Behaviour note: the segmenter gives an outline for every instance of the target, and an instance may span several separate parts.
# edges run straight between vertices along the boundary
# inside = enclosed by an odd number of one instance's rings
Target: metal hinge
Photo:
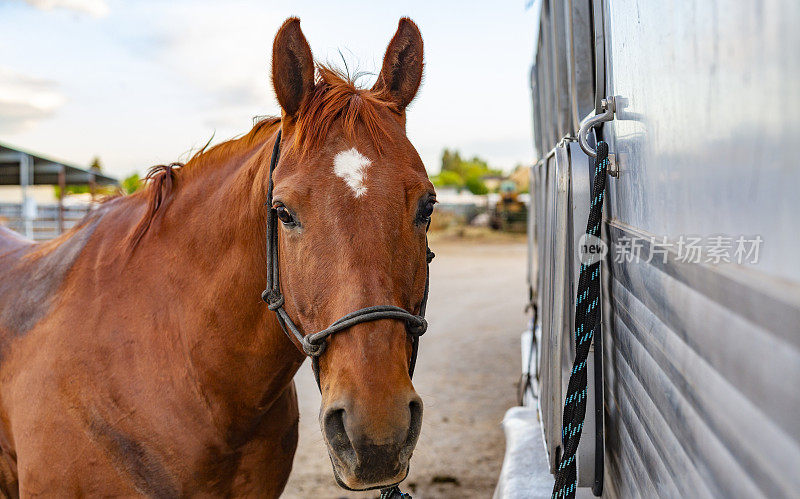
[[[612,95],[601,101],[601,109],[603,112],[587,118],[581,125],[578,135],[579,145],[584,152],[595,159],[598,153],[588,144],[588,133],[596,126],[604,122],[613,120],[615,113],[615,99]],[[619,177],[619,166],[616,160],[616,155],[608,153],[608,174],[614,177]]]

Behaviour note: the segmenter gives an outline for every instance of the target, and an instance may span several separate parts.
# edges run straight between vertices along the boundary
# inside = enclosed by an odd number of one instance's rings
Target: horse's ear
[[[314,85],[314,63],[310,47],[300,28],[300,19],[292,17],[286,20],[277,33],[273,44],[272,65],[272,81],[279,104],[287,115],[295,117],[299,110],[303,99],[311,93]]]
[[[421,82],[423,71],[423,42],[421,34],[415,23],[410,18],[400,18],[398,29],[388,46],[385,54],[381,71],[372,90],[384,98],[393,102],[402,110],[412,101],[416,94]]]

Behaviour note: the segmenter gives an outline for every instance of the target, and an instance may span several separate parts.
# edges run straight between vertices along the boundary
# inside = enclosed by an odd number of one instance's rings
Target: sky
[[[0,141],[78,165],[86,165],[98,155],[108,173],[119,177],[145,172],[152,165],[184,160],[213,137],[213,144],[249,131],[256,116],[280,114],[270,80],[271,46],[276,31],[288,16],[298,16],[316,60],[341,66],[343,57],[349,67],[369,73],[361,80],[362,86],[371,86],[380,67],[384,52],[401,16],[410,16],[420,27],[425,45],[425,72],[421,89],[408,111],[407,132],[431,174],[438,172],[443,148],[456,148],[465,156],[480,155],[492,166],[508,170],[518,163],[531,164],[533,156],[528,78],[536,21],[525,0],[492,1],[354,1],[134,0],[0,0]]]

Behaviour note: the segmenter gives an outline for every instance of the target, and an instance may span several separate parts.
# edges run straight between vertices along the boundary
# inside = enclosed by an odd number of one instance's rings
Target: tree
[[[442,155],[441,172],[448,171],[459,172],[459,168],[462,161],[460,155],[458,151],[450,151],[449,149],[445,148]]]
[[[488,194],[489,190],[483,181],[478,177],[472,177],[467,179],[465,183],[466,188],[472,193],[478,195],[483,195]]]
[[[121,183],[121,187],[123,191],[127,194],[131,194],[137,191],[142,185],[141,180],[138,173],[134,172],[134,173],[123,179]]]
[[[96,155],[92,160],[90,164],[90,170],[94,170],[99,172],[103,170],[102,164],[100,158]]]
[[[440,187],[455,187],[461,189],[464,185],[464,181],[458,173],[454,171],[445,170],[443,171],[432,179],[435,186]]]
[[[467,160],[461,158],[459,151],[445,148],[442,153],[441,168],[441,173],[433,178],[434,184],[438,186],[451,186],[459,188],[466,188],[475,194],[484,194],[488,193],[488,189],[483,179],[484,177],[502,175],[501,171],[497,169],[492,169],[485,160],[477,156],[474,156]]]

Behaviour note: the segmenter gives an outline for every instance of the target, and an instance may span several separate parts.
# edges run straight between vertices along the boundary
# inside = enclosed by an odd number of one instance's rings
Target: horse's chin
[[[410,468],[408,460],[404,464],[399,466],[400,471],[390,476],[380,477],[373,471],[365,471],[360,469],[352,470],[351,468],[337,464],[337,459],[329,453],[330,458],[335,479],[338,485],[342,488],[353,491],[359,491],[383,488],[389,487],[400,483],[407,477]]]

